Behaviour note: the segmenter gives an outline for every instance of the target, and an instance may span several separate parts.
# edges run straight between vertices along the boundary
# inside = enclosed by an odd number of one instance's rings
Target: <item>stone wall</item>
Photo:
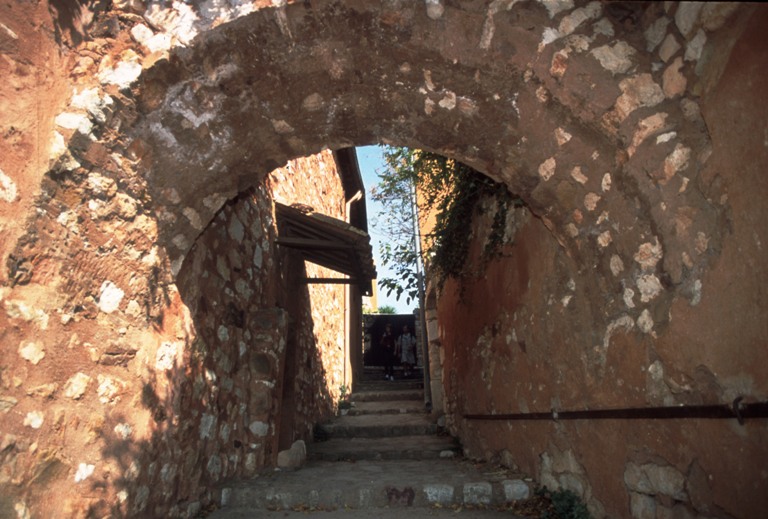
[[[192,515],[213,497],[205,487],[216,478],[256,470],[289,441],[307,435],[306,420],[327,411],[344,374],[336,329],[295,278],[304,267],[270,247],[267,194],[300,179],[285,172],[279,187],[265,182],[268,173],[296,158],[352,145],[390,143],[431,150],[463,161],[505,184],[525,201],[532,215],[519,217],[507,261],[487,266],[488,287],[465,280],[473,300],[497,302],[480,315],[459,306],[448,286],[438,306],[446,366],[463,360],[471,346],[484,352],[443,378],[454,426],[472,456],[502,457],[541,478],[583,491],[594,511],[613,516],[682,514],[750,516],[765,508],[765,478],[752,460],[765,459],[765,430],[758,423],[651,424],[524,424],[519,427],[463,423],[462,412],[614,405],[730,401],[737,395],[765,400],[765,264],[764,102],[765,8],[751,4],[511,2],[315,2],[194,3],[116,2],[102,12],[8,2],[0,6],[0,68],[9,80],[0,85],[0,259],[1,412],[0,509],[3,515]],[[314,198],[297,201],[317,207],[334,200],[339,187],[315,173],[295,189]],[[342,306],[343,291],[327,286],[316,293],[333,308]],[[329,334],[314,339],[334,362],[321,364],[308,348],[320,327]],[[262,250],[262,263],[275,277],[241,269]],[[290,370],[297,375],[294,385],[264,384]],[[286,416],[287,398],[307,402]],[[325,386],[313,376],[325,369]],[[452,317],[462,330],[446,328]]]
[[[329,215],[344,218],[345,205],[339,175],[330,152],[297,160],[260,178],[262,183],[228,201],[226,197],[208,198],[206,216],[188,207],[181,212],[197,234],[190,237],[190,254],[171,268],[163,249],[157,246],[158,230],[153,201],[125,149],[113,153],[109,136],[102,135],[130,123],[135,114],[119,90],[108,94],[79,86],[65,113],[45,118],[70,95],[65,88],[43,97],[4,98],[4,157],[2,183],[3,268],[0,292],[1,382],[0,517],[192,516],[219,497],[212,492],[216,483],[231,477],[251,475],[274,464],[282,442],[311,438],[313,423],[329,418],[345,375],[344,292],[340,287],[316,287],[285,280],[304,263],[279,252],[274,244],[276,232],[271,198],[307,204]],[[75,60],[67,48],[61,61],[75,65],[74,84],[85,78],[78,68],[97,57],[109,60],[101,38],[81,49]],[[58,55],[53,42],[27,41],[12,33],[20,48],[15,57],[23,63],[25,46],[42,46],[49,55]],[[5,118],[14,103],[29,103],[38,120]],[[36,133],[57,124],[50,146],[34,140]],[[36,158],[27,163],[10,160],[22,146]],[[39,90],[65,80],[51,72],[50,79],[36,85]],[[168,199],[178,200],[178,192],[172,184],[163,190]],[[311,275],[328,275],[320,268],[307,266]],[[51,24],[43,11],[33,23]],[[18,81],[11,90],[18,97],[23,85]]]
[[[683,252],[683,274],[695,274],[690,284],[682,283],[667,258],[675,249],[668,239],[651,239],[626,260],[610,250],[632,227],[631,221],[617,225],[610,210],[603,213],[611,240],[603,243],[601,227],[584,227],[589,212],[602,212],[602,201],[592,208],[588,200],[572,214],[572,227],[586,238],[577,252],[562,246],[545,221],[522,208],[507,216],[507,243],[498,259],[484,265],[479,257],[495,211],[487,206],[473,224],[474,244],[467,277],[447,282],[440,293],[438,317],[448,416],[468,455],[502,462],[535,476],[540,485],[573,490],[587,501],[594,516],[669,517],[757,517],[768,505],[763,491],[768,483],[761,461],[768,456],[764,421],[709,420],[705,419],[667,420],[484,421],[463,419],[464,414],[500,414],[712,404],[730,405],[738,395],[750,402],[766,401],[768,389],[761,367],[766,360],[766,309],[760,294],[768,276],[767,263],[756,260],[765,242],[767,184],[758,172],[765,164],[764,132],[748,113],[760,103],[765,61],[755,51],[765,45],[758,22],[741,20],[743,32],[735,42],[718,41],[718,45],[735,45],[729,59],[711,57],[710,66],[720,67],[718,81],[700,92],[701,120],[712,140],[706,165],[693,185],[705,193],[707,205],[728,205],[727,214],[694,234],[688,225],[701,208],[685,208],[669,221],[679,236],[691,236],[697,243],[694,253],[707,258],[707,269],[691,268]],[[582,260],[588,240],[595,240],[593,248],[607,251],[586,265]],[[563,183],[563,193],[584,182],[580,172],[571,172],[570,185]],[[666,27],[675,36],[656,35],[664,41],[682,39],[676,33],[676,20]],[[635,194],[639,210],[655,210],[639,192]],[[713,71],[703,67],[698,73],[712,82]],[[629,182],[626,169],[613,180]],[[656,143],[663,141],[664,130],[656,129]],[[661,314],[658,298],[669,298]],[[603,184],[600,196],[614,186]],[[716,244],[709,237],[721,235]]]

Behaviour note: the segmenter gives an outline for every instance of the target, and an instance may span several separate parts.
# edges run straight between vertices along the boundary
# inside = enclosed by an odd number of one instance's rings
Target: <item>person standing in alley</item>
[[[404,369],[404,375],[407,377],[411,375],[411,371],[416,363],[416,337],[410,330],[408,325],[404,325],[402,332],[396,341],[395,351],[399,353],[399,359]]]
[[[394,380],[395,343],[395,339],[390,324],[386,324],[384,332],[380,340],[380,345],[383,351],[384,357],[385,379],[390,380]]]

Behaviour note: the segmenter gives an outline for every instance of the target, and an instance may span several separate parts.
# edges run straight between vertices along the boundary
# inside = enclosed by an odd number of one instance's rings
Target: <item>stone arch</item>
[[[204,223],[223,202],[287,160],[327,148],[383,142],[427,149],[459,159],[505,184],[521,196],[583,270],[599,264],[614,276],[605,280],[604,293],[631,291],[650,307],[627,310],[621,298],[609,297],[614,306],[596,314],[635,321],[644,315],[640,328],[646,332],[664,321],[668,289],[695,296],[695,283],[719,237],[699,234],[721,213],[701,192],[696,176],[708,156],[709,140],[695,100],[680,88],[693,68],[676,61],[665,70],[656,70],[655,58],[643,48],[666,33],[668,20],[661,7],[617,13],[595,2],[568,12],[552,12],[536,2],[500,7],[447,6],[439,19],[430,19],[421,5],[390,7],[364,3],[351,6],[320,2],[259,11],[208,31],[187,48],[154,65],[141,76],[140,118],[131,132],[152,199],[162,215],[159,231],[175,270]],[[635,30],[640,15],[657,18],[651,25],[663,33],[646,37]],[[668,33],[681,38],[676,26]]]
[[[139,419],[160,420],[154,444],[134,445],[138,465],[109,467],[126,480],[130,516],[153,506],[172,515],[194,514],[194,504],[182,501],[224,474],[253,471],[257,461],[223,457],[216,446],[217,419],[209,412],[177,431],[165,420],[195,396],[209,374],[201,369],[174,386],[165,380],[182,371],[189,354],[182,346],[190,320],[175,284],[184,259],[226,200],[257,186],[269,171],[291,159],[329,148],[384,142],[428,149],[466,162],[519,193],[568,258],[569,269],[585,279],[591,343],[581,345],[590,361],[599,363],[614,335],[638,332],[641,341],[664,331],[675,296],[697,306],[701,298],[701,278],[720,251],[728,200],[720,196],[717,179],[700,177],[711,153],[708,131],[699,112],[698,98],[716,83],[730,48],[714,46],[733,6],[589,3],[578,7],[565,2],[386,2],[336,2],[319,0],[260,10],[242,17],[233,8],[218,20],[199,11],[198,39],[185,39],[176,7],[169,8],[167,33],[184,44],[168,54],[155,51],[139,30],[131,33],[144,47],[120,40],[126,51],[90,71],[101,83],[78,82],[67,113],[57,118],[56,152],[22,236],[9,255],[8,273],[15,290],[1,293],[12,326],[8,338],[60,341],[59,333],[69,336],[70,351],[46,350],[50,363],[87,356],[100,365],[116,366],[131,362],[156,368],[158,393],[144,395],[149,409],[134,410]],[[98,396],[113,406],[129,382],[110,376],[98,381]],[[94,429],[130,435],[127,420],[107,426],[96,417],[81,418]],[[25,362],[40,363],[40,345],[24,342],[19,353]],[[50,295],[40,313],[28,312],[17,300]],[[547,467],[569,467],[574,452],[556,445],[557,460]],[[20,404],[30,424],[37,423],[34,395]],[[126,498],[111,486],[105,499],[119,508]],[[73,441],[66,450],[79,456],[95,447]],[[156,493],[146,476],[162,464]],[[630,476],[648,461],[639,457],[626,466]],[[283,326],[276,315],[264,317],[264,328]],[[125,15],[120,22],[134,30],[143,23]],[[255,370],[268,370],[269,359],[255,358]],[[8,197],[10,181],[3,173],[0,193]],[[644,499],[642,477],[630,489]],[[182,472],[187,477],[179,491],[171,489]],[[741,23],[753,11],[744,8],[739,15]],[[701,380],[717,379],[704,368]],[[57,311],[61,319],[41,319]],[[83,319],[97,323],[89,330]]]

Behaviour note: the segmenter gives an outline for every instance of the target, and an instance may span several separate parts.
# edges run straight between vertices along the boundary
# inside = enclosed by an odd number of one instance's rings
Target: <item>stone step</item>
[[[352,416],[371,414],[394,414],[417,413],[426,413],[427,410],[423,401],[419,400],[401,400],[385,401],[373,400],[371,401],[353,401],[353,407],[349,409],[347,415]]]
[[[529,496],[532,490],[520,476],[505,470],[486,472],[466,460],[435,460],[429,463],[407,460],[364,460],[356,462],[311,461],[299,470],[268,473],[250,481],[242,481],[222,490],[224,508],[208,516],[214,519],[239,510],[257,511],[298,509],[302,508],[319,510],[362,509],[393,507],[497,506]]]
[[[444,458],[451,458],[459,456],[461,449],[460,445],[451,436],[396,436],[384,438],[341,438],[310,444],[308,448],[308,459],[314,460],[337,461],[382,460],[430,460]]]
[[[350,400],[354,402],[381,401],[394,401],[413,400],[423,402],[424,398],[422,389],[399,389],[383,390],[373,389],[369,390],[356,391],[350,396]]]
[[[406,413],[402,414],[367,414],[355,416],[340,416],[330,423],[319,425],[320,435],[329,438],[376,438],[398,436],[425,435],[435,435],[439,430],[438,426],[430,420],[429,414],[422,414]]]

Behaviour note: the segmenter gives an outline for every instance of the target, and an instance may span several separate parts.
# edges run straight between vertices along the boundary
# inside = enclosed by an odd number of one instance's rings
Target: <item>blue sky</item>
[[[371,188],[379,182],[377,172],[384,169],[383,149],[379,146],[356,147],[358,161],[366,192],[366,199],[369,229],[378,278],[394,277],[386,268],[382,266],[379,251],[379,243],[386,238],[378,233],[373,223],[383,208],[381,204],[371,199]],[[398,302],[393,293],[391,297],[386,297],[386,291],[379,290],[378,297],[378,306],[393,306],[398,313],[411,313],[418,303],[412,301],[409,305],[406,305],[404,296]]]

